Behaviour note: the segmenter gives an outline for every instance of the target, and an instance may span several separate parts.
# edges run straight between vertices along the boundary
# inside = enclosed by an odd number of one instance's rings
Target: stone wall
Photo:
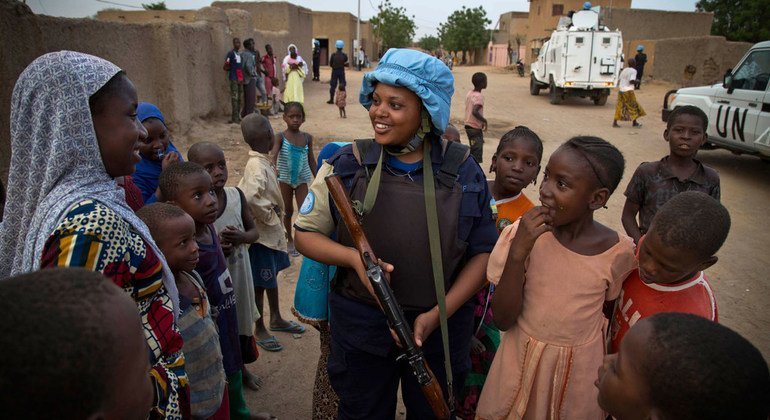
[[[604,25],[613,30],[620,29],[623,37],[625,46],[629,47],[632,40],[647,40],[688,37],[702,37],[709,36],[713,19],[713,13],[707,12],[684,12],[637,9],[610,8],[602,10],[601,21]],[[635,55],[635,48],[637,44],[633,45]]]
[[[724,37],[716,36],[705,36],[701,37],[675,38],[652,40],[631,40],[626,51],[626,57],[632,57],[636,54],[635,49],[636,44],[645,45],[645,52],[648,56],[648,62],[645,68],[645,79],[649,78],[668,81],[684,86],[694,86],[714,84],[722,81],[724,73],[735,66],[752,45],[751,43],[737,42],[729,42]],[[694,66],[696,71],[693,77],[685,76],[685,68],[689,65]]]
[[[159,21],[148,23],[126,23],[88,19],[59,18],[33,14],[26,5],[12,0],[1,0],[0,5],[0,82],[0,179],[5,179],[10,157],[10,107],[12,91],[17,78],[27,65],[39,56],[52,51],[69,50],[78,51],[102,57],[121,67],[136,86],[140,100],[154,103],[161,108],[172,131],[184,131],[192,119],[230,114],[230,105],[227,75],[222,69],[225,55],[231,47],[231,37],[236,36],[243,38],[255,37],[258,47],[266,42],[273,43],[278,60],[283,60],[288,43],[296,42],[298,46],[304,45],[308,56],[312,27],[312,20],[309,11],[286,3],[270,3],[268,9],[282,11],[286,21],[292,24],[278,31],[255,27],[253,14],[237,8],[231,10],[209,7],[196,11],[195,21],[187,23]]]
[[[105,11],[99,11],[96,16],[97,20],[114,22],[131,23],[170,22],[192,22],[197,20],[197,10],[144,10],[138,11],[107,10]]]
[[[356,17],[349,13],[345,12],[313,12],[313,37],[320,39],[328,39],[329,45],[329,50],[328,52],[329,58],[336,49],[334,45],[337,39],[344,41],[345,45],[343,51],[348,55],[351,65],[353,64],[354,52],[354,48],[353,41],[356,37],[357,21]],[[365,51],[370,52],[367,45],[364,45]]]
[[[288,45],[295,44],[300,55],[307,61],[309,66],[312,60],[313,19],[311,9],[300,7],[287,2],[240,2],[216,1],[212,3],[212,7],[220,8],[232,13],[233,9],[248,11],[253,23],[251,30],[257,46],[260,51],[264,51],[264,44],[269,43],[273,48],[278,61],[281,62],[287,53]],[[241,40],[250,37],[241,35]]]

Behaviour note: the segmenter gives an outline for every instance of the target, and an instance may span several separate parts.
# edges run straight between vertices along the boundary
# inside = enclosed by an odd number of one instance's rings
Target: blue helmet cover
[[[376,69],[364,75],[359,98],[360,103],[368,110],[372,103],[372,94],[377,83],[384,83],[388,85],[407,88],[415,93],[419,97],[430,116],[434,133],[442,135],[449,121],[451,101],[454,90],[454,78],[448,67],[437,58],[415,50],[394,48],[388,50],[381,59]]]

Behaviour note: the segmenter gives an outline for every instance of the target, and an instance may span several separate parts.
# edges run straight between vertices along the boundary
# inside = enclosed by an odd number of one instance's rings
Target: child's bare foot
[[[245,367],[242,371],[243,375],[242,381],[244,386],[254,391],[258,391],[261,387],[263,383],[262,379],[255,375],[249,371]]]

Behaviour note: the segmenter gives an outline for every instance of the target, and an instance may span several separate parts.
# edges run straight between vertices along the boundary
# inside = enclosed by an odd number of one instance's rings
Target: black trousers
[[[398,358],[400,353],[388,331],[385,316],[379,308],[345,297],[333,291],[329,297],[330,308],[331,348],[327,367],[331,384],[339,398],[338,419],[383,419],[392,420],[395,416],[398,388],[400,382],[404,404],[407,410],[407,419],[431,419],[435,418],[407,362]],[[452,363],[454,399],[459,399],[470,367],[470,341],[473,331],[473,304],[465,304],[448,321],[450,352]],[[422,349],[426,360],[447,398],[447,386],[440,328],[437,328],[425,341]],[[418,313],[405,312],[406,320],[412,324]]]

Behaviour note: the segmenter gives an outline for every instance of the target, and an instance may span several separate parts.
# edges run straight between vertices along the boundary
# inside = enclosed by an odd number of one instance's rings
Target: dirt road
[[[571,136],[582,134],[596,135],[611,141],[625,154],[626,170],[621,185],[608,204],[609,209],[597,211],[597,219],[622,232],[620,217],[624,200],[622,193],[635,168],[642,162],[657,160],[669,153],[663,137],[665,126],[660,117],[663,95],[674,85],[658,83],[645,84],[636,95],[649,115],[639,120],[645,125],[637,130],[626,123],[620,128],[611,128],[616,92],[605,106],[595,106],[587,99],[572,98],[558,106],[550,105],[545,91],[538,97],[529,96],[528,79],[492,67],[457,67],[454,71],[456,88],[452,106],[452,121],[461,131],[465,95],[471,87],[471,75],[478,71],[487,72],[489,80],[484,113],[491,123],[486,138],[482,168],[487,169],[500,137],[515,125],[526,125],[542,137],[545,148],[543,166],[552,151]],[[699,160],[717,170],[721,176],[722,201],[732,215],[732,228],[726,243],[718,254],[719,262],[707,272],[716,291],[720,321],[748,338],[770,359],[770,311],[765,304],[770,295],[770,281],[767,274],[770,263],[770,245],[767,215],[770,208],[770,165],[750,156],[737,156],[723,150],[699,151]],[[277,353],[262,351],[260,360],[248,367],[264,379],[264,387],[258,392],[247,391],[248,404],[259,411],[269,411],[284,419],[310,419],[311,394],[318,356],[318,334],[312,328],[296,340],[290,334],[276,333],[285,349]],[[348,141],[373,135],[367,112],[356,101],[363,73],[347,71],[348,93],[347,119],[339,119],[337,106],[327,105],[330,73],[322,68],[322,82],[305,81],[305,101],[308,117],[301,129],[313,135],[316,152],[328,141]],[[196,121],[187,132],[174,134],[175,143],[184,151],[194,142],[206,140],[218,142],[226,151],[230,173],[228,185],[238,184],[247,156],[248,146],[242,141],[239,126],[226,124],[226,117]],[[279,279],[283,317],[289,318],[300,260],[296,258]],[[538,196],[537,189],[531,186],[524,192],[535,202]],[[286,127],[281,119],[272,119],[273,126],[278,132]],[[463,131],[462,142],[468,143]]]

